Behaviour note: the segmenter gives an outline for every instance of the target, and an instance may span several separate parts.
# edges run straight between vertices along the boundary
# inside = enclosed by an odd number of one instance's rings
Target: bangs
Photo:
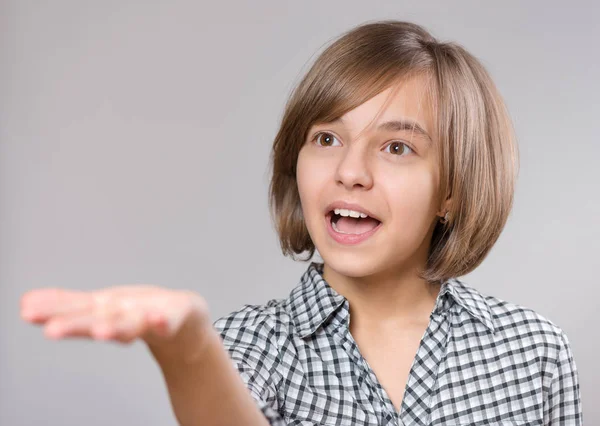
[[[392,98],[402,82],[418,75],[426,76],[426,95],[431,106],[435,104],[431,82],[435,80],[428,77],[432,74],[429,69],[418,69],[400,66],[387,61],[380,63],[374,63],[370,57],[361,57],[362,61],[357,61],[355,57],[349,57],[346,65],[345,60],[330,66],[323,65],[314,76],[320,83],[311,85],[303,95],[304,106],[310,113],[306,116],[307,122],[303,124],[306,131],[302,138],[305,139],[309,130],[312,125],[332,122],[371,99],[386,89],[393,88],[389,98]],[[386,107],[387,103],[382,108]]]

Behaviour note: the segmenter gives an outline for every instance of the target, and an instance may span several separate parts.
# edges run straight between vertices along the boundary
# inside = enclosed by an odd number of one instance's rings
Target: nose
[[[355,143],[345,150],[338,164],[335,177],[337,183],[343,185],[347,190],[351,190],[360,188],[367,189],[371,188],[373,184],[373,177],[370,169],[369,160],[367,153],[367,148]]]

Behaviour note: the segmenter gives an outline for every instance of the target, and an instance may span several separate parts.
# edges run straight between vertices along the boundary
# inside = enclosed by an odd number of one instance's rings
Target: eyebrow
[[[378,130],[389,131],[393,132],[396,131],[404,131],[408,130],[413,131],[419,135],[423,137],[430,143],[432,143],[432,140],[430,136],[418,122],[408,119],[397,119],[380,123],[377,128]],[[344,120],[340,117],[330,123],[340,123],[344,124]]]

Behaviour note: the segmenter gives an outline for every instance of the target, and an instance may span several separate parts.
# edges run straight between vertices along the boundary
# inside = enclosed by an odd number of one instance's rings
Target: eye
[[[414,152],[410,146],[405,143],[397,141],[394,141],[387,145],[386,148],[386,152],[387,152],[401,156],[406,150],[407,148],[410,152]],[[390,148],[389,152],[387,149],[389,147],[391,147]],[[401,148],[404,147],[405,149]]]
[[[333,146],[334,140],[336,140],[335,136],[332,134],[328,132],[318,132],[313,138],[313,140],[317,145],[327,147],[329,146]]]

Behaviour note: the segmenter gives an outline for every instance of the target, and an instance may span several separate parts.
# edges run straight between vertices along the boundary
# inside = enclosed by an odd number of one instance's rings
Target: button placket
[[[334,336],[344,349],[356,367],[359,382],[362,392],[366,397],[369,402],[370,412],[378,418],[378,425],[387,425],[388,423],[381,423],[381,420],[386,420],[389,416],[386,415],[386,404],[382,396],[378,390],[379,385],[373,373],[368,364],[360,352],[358,346],[350,332],[349,326],[350,320],[349,311],[345,305],[345,309],[340,311],[341,316],[336,318],[339,323]]]
[[[362,383],[363,392],[368,395],[368,397],[379,418],[379,425],[388,425],[399,426],[395,408],[393,404],[378,380],[373,370],[360,352],[360,350],[349,329],[350,317],[348,312],[344,322],[343,332],[341,336],[341,343],[348,353],[359,370]]]
[[[448,310],[440,313],[431,313],[430,322],[423,336],[411,368],[400,412],[398,413],[399,423],[406,426],[423,426],[429,424],[430,412],[430,404],[433,390],[437,379],[437,375],[442,359],[445,355],[450,326],[450,321],[447,320]]]

